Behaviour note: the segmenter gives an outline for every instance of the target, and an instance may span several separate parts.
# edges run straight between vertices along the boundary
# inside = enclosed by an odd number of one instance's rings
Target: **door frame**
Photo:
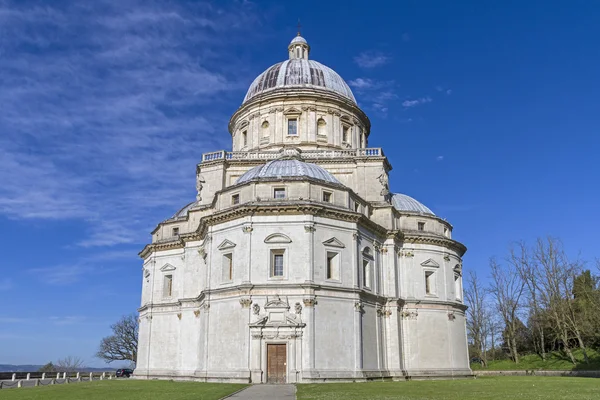
[[[289,346],[287,341],[275,340],[266,340],[264,343],[262,354],[263,353],[262,361],[263,359],[263,364],[261,367],[263,371],[265,371],[262,383],[268,383],[268,345],[285,345],[286,354],[285,363],[285,382],[282,383],[286,385],[289,381],[289,369],[290,365],[289,360]]]

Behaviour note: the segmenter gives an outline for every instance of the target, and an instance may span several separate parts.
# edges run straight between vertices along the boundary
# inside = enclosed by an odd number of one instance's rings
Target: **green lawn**
[[[0,399],[6,400],[107,400],[215,400],[241,389],[247,385],[240,384],[230,384],[160,381],[114,380],[100,381],[55,385],[32,388],[4,389],[0,390]]]
[[[489,361],[487,368],[483,369],[479,363],[474,363],[470,365],[473,370],[564,370],[600,370],[600,353],[596,352],[592,350],[588,350],[588,356],[590,363],[585,365],[584,361],[582,350],[575,350],[574,354],[578,362],[577,366],[572,364],[566,355],[556,352],[549,353],[546,361],[543,361],[537,354],[522,356],[519,365],[510,360],[505,360]]]
[[[355,399],[390,400],[500,400],[522,399],[527,400],[600,400],[600,379],[584,378],[512,377],[488,377],[474,380],[464,380],[389,382],[346,383],[316,384],[298,384],[297,389],[297,400],[351,400]]]

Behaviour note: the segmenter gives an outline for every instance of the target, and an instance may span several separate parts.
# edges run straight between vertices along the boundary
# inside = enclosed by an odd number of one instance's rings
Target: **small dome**
[[[174,219],[187,216],[188,211],[195,206],[198,205],[198,201],[193,201],[185,206],[181,209],[174,215],[170,218]]]
[[[303,177],[307,177],[335,184],[341,184],[333,175],[323,168],[315,164],[307,163],[294,159],[286,159],[282,160],[276,160],[270,161],[265,164],[252,168],[241,176],[236,183],[242,183],[263,178],[270,178]]]
[[[294,37],[290,43],[291,44],[299,43],[308,44],[307,42],[302,36],[298,35],[295,37]]]
[[[418,201],[411,197],[400,193],[396,193],[392,195],[392,204],[398,211],[411,212],[423,214],[435,215],[430,209]]]

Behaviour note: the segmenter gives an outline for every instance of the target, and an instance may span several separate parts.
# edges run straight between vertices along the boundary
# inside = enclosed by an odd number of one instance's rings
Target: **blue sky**
[[[370,147],[383,147],[393,166],[390,181],[392,189],[417,198],[454,225],[454,238],[468,245],[464,266],[486,276],[489,256],[503,256],[511,241],[549,235],[561,237],[570,253],[591,261],[600,256],[597,244],[600,217],[598,152],[600,148],[599,65],[600,5],[589,1],[550,2],[410,1],[370,2],[150,1],[132,0],[81,2],[0,0],[0,302],[0,363],[43,363],[69,355],[81,356],[91,367],[104,365],[93,357],[100,339],[109,333],[109,324],[140,306],[141,261],[137,256],[156,224],[195,198],[194,169],[203,152],[231,148],[227,124],[253,78],[269,66],[287,58],[286,46],[295,34],[297,18],[312,49],[311,57],[335,69],[352,87],[359,103],[372,120]]]

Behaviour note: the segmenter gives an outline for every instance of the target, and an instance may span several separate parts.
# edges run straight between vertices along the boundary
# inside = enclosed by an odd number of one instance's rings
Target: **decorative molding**
[[[398,256],[403,257],[411,258],[414,257],[414,253],[415,252],[406,250],[402,250],[398,252]]]
[[[345,248],[345,246],[341,241],[334,237],[331,238],[323,242],[322,241],[323,245],[331,247],[341,248]]]
[[[378,308],[377,311],[377,315],[381,317],[388,318],[392,313],[392,311],[388,308]]]
[[[252,300],[249,298],[240,298],[239,301],[243,309],[244,308],[249,308],[252,303]]]
[[[253,231],[253,227],[250,225],[245,225],[242,227],[242,231],[245,233],[251,233]]]
[[[415,310],[416,311],[411,311],[405,310],[400,312],[401,317],[404,319],[412,320],[416,320],[418,316],[418,312]]]
[[[354,307],[355,311],[360,312],[364,312],[364,306],[362,302],[363,301],[358,301],[354,303]]]
[[[208,312],[210,308],[210,304],[205,302],[206,303],[203,303],[200,307],[206,311],[207,312]]]
[[[299,315],[302,313],[302,306],[300,302],[296,302],[294,307],[295,311],[296,314]]]
[[[151,274],[149,270],[148,269],[144,269],[144,270],[143,274],[144,278],[148,278],[150,275]]]
[[[167,271],[172,271],[176,270],[176,267],[168,263],[167,263],[162,267],[161,266],[160,271],[166,272]]]
[[[420,264],[421,266],[428,267],[439,268],[440,266],[441,265],[434,260],[430,258]]]
[[[263,335],[259,333],[257,334],[252,334],[252,339],[257,340],[258,340],[262,339]]]
[[[256,303],[254,303],[252,307],[252,311],[254,315],[258,315],[260,312],[260,306]]]
[[[178,313],[176,314],[178,319],[181,320],[182,316],[182,313]]]
[[[450,260],[450,256],[447,254],[444,255],[444,260],[447,262],[451,261]]]
[[[303,302],[305,307],[313,307],[318,304],[316,299],[314,298],[306,298],[302,300],[304,301]]]
[[[316,227],[315,229],[314,225],[305,225],[304,228],[306,233],[311,233],[316,231]]]
[[[292,241],[287,235],[279,233],[275,233],[270,235],[265,238],[264,243],[274,243],[272,244],[281,243],[291,243]]]
[[[226,239],[216,248],[219,250],[224,250],[233,248],[237,245],[236,244]]]
[[[383,246],[380,248],[380,252],[383,254],[387,254],[388,252],[388,251],[387,247]]]
[[[448,320],[450,321],[454,321],[456,318],[456,316],[454,312],[452,311],[448,313]]]
[[[200,313],[200,310],[194,310],[194,313],[195,317],[199,317]]]

